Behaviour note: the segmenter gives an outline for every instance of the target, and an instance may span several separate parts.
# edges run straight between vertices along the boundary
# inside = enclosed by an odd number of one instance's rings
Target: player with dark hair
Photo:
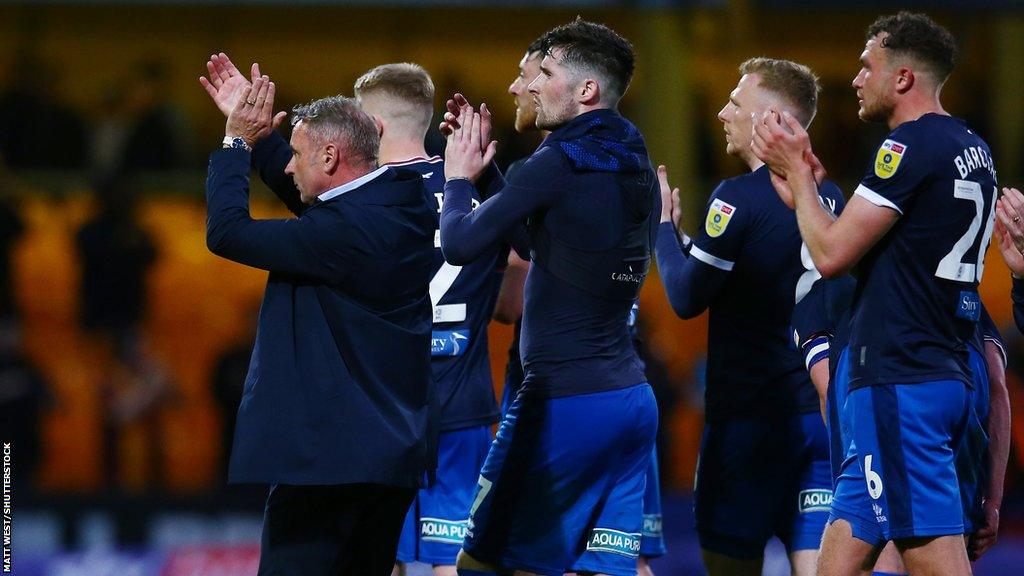
[[[837,219],[820,206],[814,173],[821,169],[804,130],[793,116],[758,118],[752,149],[770,167],[776,192],[794,206],[800,230],[812,260],[824,277],[835,277],[860,264],[849,338],[849,371],[842,384],[850,389],[840,417],[849,425],[852,439],[837,482],[830,520],[823,539],[819,575],[857,574],[872,564],[886,541],[893,539],[910,573],[948,575],[972,573],[963,537],[964,519],[956,468],[956,449],[964,436],[971,409],[971,371],[967,349],[982,313],[978,287],[993,226],[996,192],[995,167],[987,144],[964,122],[947,114],[938,97],[956,59],[956,45],[949,32],[924,15],[903,12],[878,19],[869,29],[859,72],[853,82],[859,98],[861,120],[885,122],[891,131],[844,211]]]
[[[523,290],[529,263],[516,255],[513,250],[509,257],[495,309],[494,318],[501,323],[514,324],[512,341],[510,345],[502,398],[502,413],[507,412],[522,386],[524,375],[519,349],[523,304]],[[643,509],[644,520],[637,566],[638,573],[643,576],[652,574],[647,559],[663,556],[667,551],[662,530],[661,500],[657,458],[657,450],[653,450],[648,470]],[[537,132],[546,137],[549,132],[545,130],[538,131],[536,125],[536,106],[527,88],[534,78],[540,74],[540,63],[543,57],[543,36],[531,42],[519,64],[519,73],[507,89],[516,103],[514,128],[518,133]],[[638,321],[639,298],[631,310],[628,319],[630,334],[641,360],[643,360],[639,346]],[[510,180],[528,158],[522,158],[511,163],[505,177]],[[446,116],[446,123],[451,126],[458,125],[458,109],[452,100],[452,109]]]
[[[658,211],[656,179],[640,132],[615,110],[633,72],[634,59],[630,43],[605,26],[579,20],[546,33],[540,73],[528,86],[537,106],[537,128],[553,131],[502,190],[471,212],[470,195],[496,150],[477,113],[466,104],[459,111],[460,126],[449,135],[446,153],[446,199],[441,220],[441,246],[449,263],[467,262],[527,221],[532,263],[527,276],[521,350],[526,374],[523,387],[504,418],[484,466],[459,567],[459,574],[492,574],[511,570],[555,576],[570,571],[619,575],[635,574],[643,522],[642,505],[647,469],[657,426],[657,407],[626,328],[628,315],[647,273]]]
[[[695,486],[695,518],[705,567],[710,575],[761,575],[765,545],[775,535],[785,544],[795,575],[812,575],[831,497],[826,431],[818,413],[819,398],[788,335],[790,312],[819,276],[806,254],[793,213],[772,189],[767,167],[751,152],[752,117],[766,111],[791,114],[807,126],[815,116],[819,83],[809,67],[785,60],[753,58],[740,65],[741,78],[718,116],[726,132],[727,152],[745,162],[751,173],[721,182],[709,199],[704,228],[694,240],[678,234],[679,210],[678,190],[671,191],[664,166],[659,168],[663,206],[657,246],[658,269],[671,305],[681,318],[692,318],[710,308],[706,400],[706,417]],[[844,200],[835,184],[823,182],[819,202],[838,212]]]
[[[964,525],[970,559],[976,560],[995,544],[998,535],[999,511],[1003,495],[1003,485],[1009,452],[1009,401],[1005,378],[1006,354],[1000,333],[983,307],[981,317],[968,348],[972,373],[972,411],[965,440],[958,449],[956,457],[957,475],[964,514]],[[828,389],[828,418],[833,480],[838,478],[852,438],[848,423],[840,419],[840,410],[848,394],[849,353],[846,347],[849,332],[850,314],[856,283],[850,275],[817,282],[807,295],[794,309],[792,320],[795,341],[804,353],[806,366],[817,386]],[[874,575],[907,574],[896,549],[890,542],[880,553],[874,565]]]

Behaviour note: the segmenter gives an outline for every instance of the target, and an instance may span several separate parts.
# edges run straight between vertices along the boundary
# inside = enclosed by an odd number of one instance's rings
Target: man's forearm
[[[298,189],[295,185],[293,178],[284,171],[292,156],[288,142],[277,131],[272,131],[268,137],[256,143],[252,153],[252,164],[258,173],[261,179],[286,206],[296,216],[302,215],[306,207],[301,201]]]
[[[986,500],[998,507],[1003,501],[1003,487],[1010,447],[1011,411],[1003,364],[1002,355],[994,344],[986,343],[986,354],[990,375],[990,406],[988,426],[989,444],[989,481],[985,493]]]
[[[655,256],[663,287],[673,310],[680,318],[687,319],[694,318],[708,308],[727,276],[728,271],[695,261],[693,256],[685,253],[684,248],[671,222],[664,222],[659,225],[656,241]],[[731,263],[722,263],[719,265],[731,267]]]
[[[1024,333],[1024,279],[1013,278],[1012,283],[1011,297],[1013,302],[1013,314],[1016,326],[1021,333]]]
[[[829,233],[834,220],[821,204],[819,197],[817,184],[814,179],[813,174],[809,169],[789,176],[789,183],[792,190],[799,231],[815,265],[824,278],[833,277],[841,266],[834,262],[835,248]]]

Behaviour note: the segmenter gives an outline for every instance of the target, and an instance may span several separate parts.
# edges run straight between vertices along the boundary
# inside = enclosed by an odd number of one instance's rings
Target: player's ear
[[[588,105],[594,105],[599,103],[601,94],[600,85],[596,79],[588,78],[581,83],[578,95],[578,99],[581,104]]]
[[[916,77],[914,71],[905,67],[900,67],[895,74],[895,87],[898,94],[903,94],[912,89],[916,81]]]

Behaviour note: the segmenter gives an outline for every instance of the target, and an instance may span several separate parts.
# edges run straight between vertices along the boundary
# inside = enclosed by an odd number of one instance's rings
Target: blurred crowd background
[[[549,27],[583,16],[610,25],[634,42],[639,65],[622,110],[643,130],[655,161],[668,165],[671,182],[682,189],[689,231],[700,225],[703,206],[718,180],[739,174],[745,167],[726,155],[718,113],[738,79],[737,65],[755,55],[788,58],[810,65],[823,81],[818,116],[810,130],[815,148],[835,181],[852,191],[886,130],[859,122],[852,82],[867,26],[878,15],[899,8],[888,2],[831,0],[555,1],[358,1],[0,2],[0,436],[13,444],[15,495],[15,561],[26,574],[244,574],[251,570],[263,491],[225,486],[225,465],[266,274],[213,257],[205,247],[205,160],[223,137],[224,120],[197,81],[211,52],[227,52],[243,71],[255,60],[276,82],[280,110],[327,94],[350,94],[354,78],[381,62],[410,61],[424,65],[435,79],[439,117],[446,97],[457,90],[493,109],[501,166],[532,152],[539,137],[512,132],[513,102],[507,91],[526,45]],[[900,4],[926,10],[954,33],[962,48],[961,61],[943,93],[947,110],[966,119],[992,146],[1001,185],[1024,186],[1024,3],[1020,0],[949,0]],[[686,511],[702,424],[702,360],[706,346],[706,319],[683,321],[673,316],[654,273],[643,290],[640,318],[660,407],[663,485],[680,517],[665,516],[666,531],[691,533]],[[1009,272],[992,247],[981,289],[987,306],[1002,327],[1010,354],[1008,380],[1015,417],[1003,528],[1010,538],[1024,536],[1024,340],[1010,322]],[[511,328],[493,323],[491,357],[499,395]],[[286,211],[255,181],[252,206],[257,217],[285,217]],[[178,547],[194,555],[156,562],[145,551]],[[91,550],[133,551],[127,556],[73,556]],[[427,150],[443,155],[444,140],[432,131]]]

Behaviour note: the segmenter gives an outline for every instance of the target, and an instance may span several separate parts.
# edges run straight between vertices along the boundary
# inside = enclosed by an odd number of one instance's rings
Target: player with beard
[[[849,390],[840,417],[852,437],[837,483],[829,522],[823,540],[818,572],[822,576],[860,574],[870,569],[886,541],[893,540],[910,573],[958,576],[972,574],[964,539],[965,525],[955,458],[971,417],[971,371],[968,348],[982,313],[978,287],[993,226],[997,190],[995,168],[988,145],[963,121],[947,114],[940,101],[940,91],[955,66],[957,48],[952,35],[925,15],[903,12],[879,18],[869,27],[860,70],[854,80],[861,120],[885,123],[891,131],[843,213],[836,219],[820,206],[814,172],[820,168],[803,127],[790,116],[757,118],[752,149],[770,167],[775,190],[795,209],[800,231],[814,264],[825,278],[843,275],[857,265],[859,270],[849,333],[849,370],[840,384]]]
[[[527,276],[521,347],[526,375],[523,387],[506,414],[484,466],[459,567],[460,574],[489,574],[510,570],[556,576],[568,571],[634,575],[642,530],[642,504],[647,468],[657,426],[656,406],[627,330],[627,318],[647,271],[658,209],[656,180],[640,133],[615,110],[632,76],[634,57],[630,43],[604,26],[579,20],[546,33],[540,73],[528,86],[537,104],[537,127],[553,132],[499,193],[471,213],[468,196],[496,151],[477,114],[467,105],[459,110],[460,125],[448,138],[446,153],[446,200],[441,221],[442,248],[449,262],[471,261],[477,254],[527,222],[532,263]]]
[[[494,319],[506,324],[514,323],[514,336],[510,347],[502,403],[502,413],[506,412],[521,388],[524,376],[519,350],[524,286],[529,263],[511,252],[496,305]],[[656,449],[651,455],[651,463],[648,469],[643,508],[644,522],[637,568],[640,576],[653,575],[647,559],[663,556],[667,552],[662,527],[661,498]],[[536,105],[528,89],[529,84],[540,74],[540,63],[543,59],[542,44],[543,38],[537,38],[527,49],[519,64],[519,73],[508,89],[516,104],[514,127],[517,133],[538,132],[546,138],[548,130],[538,130],[536,123]],[[628,325],[636,350],[642,361],[638,328],[639,300],[637,298],[629,315]],[[452,106],[445,119],[449,126],[457,126],[458,107]],[[513,162],[505,173],[509,180],[528,158],[523,158]]]

